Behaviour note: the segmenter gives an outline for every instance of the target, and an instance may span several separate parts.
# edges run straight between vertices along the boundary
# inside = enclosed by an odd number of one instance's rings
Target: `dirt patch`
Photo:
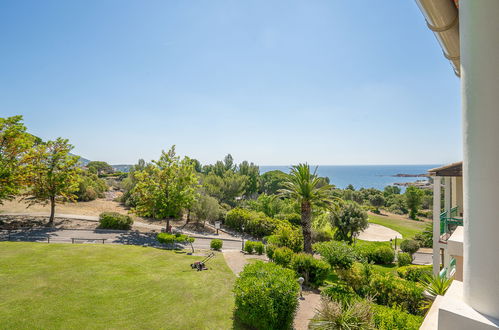
[[[48,223],[49,221],[49,217],[41,216],[9,216],[0,214],[0,229],[3,230],[31,229],[44,228],[50,227]],[[97,228],[98,222],[65,218],[55,218],[52,228],[63,229],[87,229],[92,230]]]

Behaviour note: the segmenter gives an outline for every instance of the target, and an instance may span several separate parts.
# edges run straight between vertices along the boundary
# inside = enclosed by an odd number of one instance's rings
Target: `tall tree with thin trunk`
[[[304,240],[304,252],[312,254],[311,221],[313,207],[325,207],[329,208],[336,207],[336,199],[331,194],[332,186],[323,182],[316,174],[317,166],[312,174],[308,164],[300,164],[292,167],[287,181],[283,183],[284,188],[279,190],[280,195],[294,199],[300,204],[301,212],[301,222]]]
[[[49,224],[52,225],[54,220],[56,203],[70,201],[75,201],[77,196],[74,194],[78,189],[80,180],[78,163],[79,157],[69,154],[73,147],[66,139],[58,138],[54,141],[49,141],[45,143],[41,143],[31,149],[27,156],[27,172],[26,176],[27,188],[24,199],[30,206],[34,204],[50,204],[51,211],[50,213]]]

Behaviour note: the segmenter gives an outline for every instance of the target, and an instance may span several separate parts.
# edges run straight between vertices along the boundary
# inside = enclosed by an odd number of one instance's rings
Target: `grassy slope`
[[[385,226],[398,232],[402,235],[404,239],[412,238],[415,234],[423,230],[426,224],[425,222],[413,220],[395,218],[387,216],[381,216],[369,214],[369,222]]]
[[[4,328],[38,328],[42,329],[95,328],[117,329],[121,328],[214,329],[232,328],[233,298],[231,292],[235,277],[226,264],[221,253],[210,262],[210,271],[197,272],[190,269],[190,263],[200,258],[157,249],[131,246],[48,244],[1,242],[0,247],[0,286],[0,319]]]

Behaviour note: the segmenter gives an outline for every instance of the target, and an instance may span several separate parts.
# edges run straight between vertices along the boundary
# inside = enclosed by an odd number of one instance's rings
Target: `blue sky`
[[[44,139],[66,137],[75,147],[74,152],[86,158],[114,163],[135,163],[138,158],[156,159],[161,150],[175,144],[177,151],[209,164],[230,152],[238,162],[246,159],[261,165],[283,165],[305,162],[313,164],[438,164],[461,160],[461,129],[459,83],[414,1],[389,0],[384,2],[331,0],[315,1],[223,1],[125,1],[121,0],[49,1],[12,1],[0,1],[0,117],[22,114],[30,131]]]

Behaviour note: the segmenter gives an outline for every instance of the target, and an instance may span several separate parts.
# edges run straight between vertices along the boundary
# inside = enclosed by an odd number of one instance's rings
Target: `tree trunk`
[[[51,197],[50,200],[51,211],[49,221],[49,225],[52,226],[54,221],[55,213],[55,197]]]
[[[311,225],[311,206],[310,202],[306,201],[303,201],[301,205],[301,219],[302,229],[304,241],[304,252],[306,253],[313,254],[312,248]]]
[[[169,233],[170,231],[170,219],[169,217],[165,220],[167,220],[166,227],[166,232]]]

